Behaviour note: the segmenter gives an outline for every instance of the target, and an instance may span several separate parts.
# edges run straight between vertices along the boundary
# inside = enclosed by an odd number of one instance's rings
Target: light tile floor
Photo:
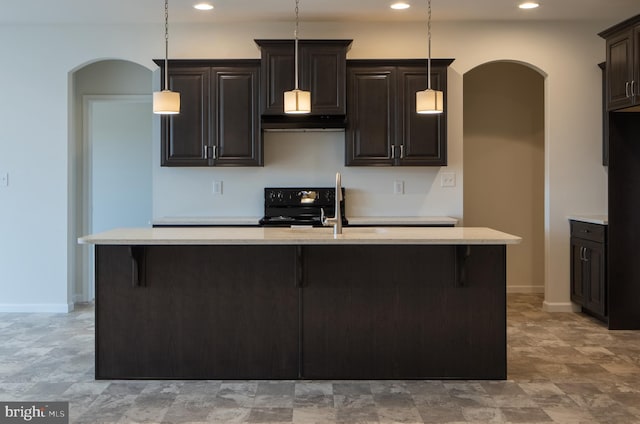
[[[562,313],[549,314],[541,311],[542,296],[508,295],[508,381],[128,381],[94,381],[94,320],[92,307],[84,306],[69,314],[0,314],[0,401],[70,401],[71,423],[172,423],[195,422],[224,423],[558,423],[566,424],[599,423],[640,424],[640,331],[609,331],[600,323],[582,314]]]

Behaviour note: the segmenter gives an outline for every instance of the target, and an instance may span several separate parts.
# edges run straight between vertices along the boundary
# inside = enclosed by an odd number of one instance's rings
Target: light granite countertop
[[[568,220],[573,220],[588,223],[604,225],[608,225],[608,215],[584,214],[577,214],[568,216]]]
[[[353,227],[343,228],[343,234],[334,236],[332,227],[320,228],[311,228],[235,227],[162,227],[158,228],[123,228],[78,238],[79,244],[124,245],[233,245],[239,244],[252,245],[284,245],[355,244],[385,245],[398,244],[437,244],[441,245],[462,244],[494,245],[499,244],[517,244],[521,241],[520,237],[498,231],[493,229],[480,227]]]

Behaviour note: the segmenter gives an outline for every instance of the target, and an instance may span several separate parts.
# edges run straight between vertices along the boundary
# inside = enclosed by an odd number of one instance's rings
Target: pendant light
[[[168,0],[165,0],[165,54],[164,77],[164,89],[161,91],[153,93],[153,113],[158,114],[180,114],[180,93],[176,92],[172,92],[169,88],[168,79]]]
[[[428,49],[427,72],[427,90],[416,92],[416,112],[420,114],[438,114],[444,112],[443,103],[444,98],[442,91],[431,89],[431,0],[428,0]]]
[[[295,71],[295,88],[291,91],[284,92],[284,112],[288,114],[305,114],[311,112],[311,93],[308,91],[299,90],[298,69],[299,64],[298,55],[298,39],[299,17],[299,0],[296,0],[295,12],[296,18],[294,35],[295,37],[294,53]]]

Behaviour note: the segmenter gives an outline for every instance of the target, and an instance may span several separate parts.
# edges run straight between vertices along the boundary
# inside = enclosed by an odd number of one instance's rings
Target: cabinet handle
[[[204,155],[204,159],[207,160],[208,158],[208,146],[205,145],[203,148]]]
[[[626,98],[629,98],[630,96],[629,86],[629,82],[627,81],[625,84],[625,94]]]
[[[589,250],[585,247],[584,250],[584,260],[585,262],[589,262],[589,258],[588,258],[587,254]]]
[[[390,155],[391,159],[395,159],[395,145],[391,145],[390,148]]]
[[[584,261],[584,247],[581,246],[580,249],[580,260],[583,261]]]
[[[402,143],[400,146],[400,158],[403,159],[404,157],[404,146]]]
[[[217,159],[217,146],[215,145],[211,148],[213,148],[213,154],[212,158],[215,159]]]
[[[635,90],[635,81],[634,79],[631,83],[631,96],[634,97],[636,95]]]

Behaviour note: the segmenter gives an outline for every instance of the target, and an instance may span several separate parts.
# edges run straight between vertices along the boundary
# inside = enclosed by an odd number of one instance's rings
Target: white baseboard
[[[571,302],[549,302],[545,300],[543,303],[543,310],[547,312],[580,312],[580,306],[575,305]]]
[[[544,293],[544,286],[529,286],[511,285],[507,285],[507,293]]]
[[[17,313],[68,313],[74,310],[74,303],[68,303],[66,304],[0,304],[0,312]]]

